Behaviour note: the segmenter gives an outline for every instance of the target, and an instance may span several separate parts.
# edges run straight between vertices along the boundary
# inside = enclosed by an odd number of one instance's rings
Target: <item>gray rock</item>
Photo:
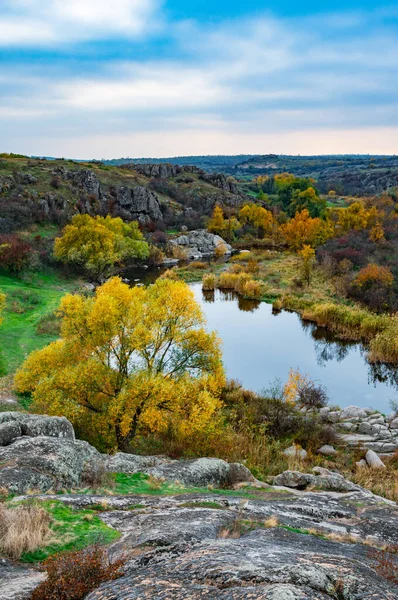
[[[325,456],[336,456],[338,453],[336,449],[333,446],[329,445],[325,445],[320,448],[319,448],[317,452]]]
[[[340,419],[340,417],[341,411],[330,411],[327,417],[329,422],[333,423],[337,423]]]
[[[344,421],[345,420],[359,419],[363,419],[367,417],[367,413],[361,408],[356,406],[351,406],[344,408],[341,412],[340,416],[340,420]]]
[[[217,247],[224,245],[227,254],[232,253],[232,247],[219,236],[211,233],[206,230],[195,230],[180,236],[175,239],[170,241],[170,245],[180,246],[187,254],[187,258],[200,258],[204,256],[214,256]]]
[[[313,469],[316,475],[294,471],[287,471],[273,478],[273,485],[274,485],[303,490],[310,486],[329,491],[342,492],[347,492],[359,490],[360,487],[347,480],[339,474],[328,471],[328,470],[317,467]]]
[[[28,600],[32,592],[37,586],[46,577],[44,573],[33,569],[20,566],[13,563],[5,559],[0,559],[0,600]]]
[[[44,436],[62,438],[74,440],[75,436],[73,426],[65,417],[61,417],[42,415],[33,415],[17,412],[5,412],[0,414],[0,423],[12,423],[19,424],[22,435],[31,437]]]
[[[136,219],[144,224],[150,221],[150,220],[155,221],[161,220],[163,217],[158,199],[155,193],[142,186],[137,186],[131,189],[127,187],[119,187],[117,190],[117,202],[122,209],[127,212],[132,219]]]
[[[77,486],[80,482],[81,476],[85,462],[85,457],[80,446],[68,438],[43,437],[24,437],[18,438],[8,446],[0,447],[0,462],[6,463],[0,470],[0,487],[5,487],[13,493],[23,493],[31,489],[46,491],[52,488],[57,489]]]
[[[294,445],[293,445],[283,451],[283,454],[288,457],[296,457],[302,459],[300,460],[305,460],[308,456],[308,454],[306,450],[298,447]]]
[[[365,458],[368,465],[373,469],[384,469],[386,468],[384,464],[377,454],[372,450],[368,450],[368,451]]]
[[[105,467],[108,472],[120,472],[132,474],[140,472],[144,472],[148,469],[164,464],[167,460],[154,456],[143,456],[124,453],[119,453],[105,458]]]
[[[398,430],[398,417],[396,418],[394,418],[390,423],[390,428],[396,430]]]
[[[5,422],[0,424],[0,446],[6,446],[10,444],[14,440],[22,435],[21,426],[17,421],[11,421]]]
[[[237,463],[228,463],[220,459],[212,458],[202,458],[191,460],[167,462],[144,470],[145,472],[159,478],[163,478],[169,481],[178,481],[187,486],[204,487],[209,485],[213,485],[218,487],[229,486],[242,482],[255,480],[250,471],[244,465]]]
[[[338,429],[341,431],[346,431],[350,432],[355,430],[363,424],[358,425],[350,422],[341,422],[343,423],[338,423]],[[371,428],[370,425],[366,424],[367,426],[367,428],[370,432]]]

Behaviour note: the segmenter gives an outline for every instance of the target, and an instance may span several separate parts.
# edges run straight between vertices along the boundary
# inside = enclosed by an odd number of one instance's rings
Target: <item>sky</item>
[[[203,154],[325,154],[332,153],[398,154],[398,2],[311,1],[211,0],[0,0],[0,151],[75,158],[156,157]]]

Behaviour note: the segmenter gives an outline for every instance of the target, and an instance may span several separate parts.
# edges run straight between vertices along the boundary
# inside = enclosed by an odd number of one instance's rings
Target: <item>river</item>
[[[382,364],[372,365],[367,361],[365,348],[360,344],[343,342],[334,337],[327,331],[312,324],[303,322],[298,314],[287,311],[273,312],[272,305],[263,302],[247,301],[230,292],[203,292],[200,282],[190,285],[206,317],[208,329],[217,331],[222,341],[224,366],[228,377],[239,380],[244,386],[255,391],[266,389],[276,378],[285,383],[291,368],[300,370],[301,374],[307,374],[312,380],[322,384],[327,389],[331,404],[336,404],[342,407],[354,404],[363,407],[371,407],[385,413],[390,411],[390,399],[398,399],[398,370]],[[156,280],[159,271],[133,274],[135,281],[150,283]]]

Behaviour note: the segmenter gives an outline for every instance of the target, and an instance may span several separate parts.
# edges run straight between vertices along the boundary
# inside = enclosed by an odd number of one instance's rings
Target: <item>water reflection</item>
[[[261,303],[260,301],[246,299],[239,295],[235,292],[231,290],[202,290],[203,302],[208,303],[215,303],[217,299],[223,302],[229,302],[233,301],[237,303],[239,310],[243,312],[254,312],[260,307]]]

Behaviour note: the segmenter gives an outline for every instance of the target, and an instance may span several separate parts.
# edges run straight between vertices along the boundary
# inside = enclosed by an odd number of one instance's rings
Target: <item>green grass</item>
[[[199,508],[216,509],[225,509],[226,507],[216,502],[209,502],[205,501],[201,502],[197,502],[186,502],[179,505],[182,508],[190,508],[195,509]]]
[[[3,360],[3,374],[14,372],[31,352],[46,345],[57,337],[50,335],[39,335],[36,330],[38,323],[44,318],[55,311],[58,307],[63,296],[77,287],[77,281],[67,280],[53,272],[49,271],[34,274],[20,278],[0,272],[0,290],[6,294],[7,300],[7,305],[3,315],[4,321],[0,328],[0,350]]]
[[[142,473],[129,474],[123,473],[115,473],[115,486],[110,490],[105,489],[95,490],[88,488],[77,492],[87,494],[112,492],[112,494],[121,495],[163,496],[168,495],[179,495],[192,493],[209,494],[214,494],[228,496],[235,496],[250,498],[258,498],[267,494],[280,495],[280,491],[276,492],[271,488],[263,488],[256,490],[250,487],[238,490],[224,489],[219,489],[211,487],[189,487],[182,484],[172,483],[146,475]]]
[[[21,561],[27,563],[33,563],[42,561],[51,556],[58,553],[70,550],[79,550],[98,542],[105,544],[111,543],[120,537],[120,533],[104,524],[93,510],[75,510],[66,506],[59,502],[49,501],[41,502],[41,505],[50,514],[52,521],[50,525],[53,537],[48,546],[44,547],[33,552],[22,554]]]

